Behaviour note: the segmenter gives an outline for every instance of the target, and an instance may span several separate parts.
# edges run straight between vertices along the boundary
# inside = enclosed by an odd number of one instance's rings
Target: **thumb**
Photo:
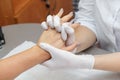
[[[43,49],[50,53],[51,56],[53,57],[57,55],[59,55],[55,53],[57,53],[61,51],[61,50],[58,49],[46,43],[40,43],[40,45],[39,46]]]
[[[70,51],[70,52],[74,50],[77,46],[77,43],[75,41],[74,43],[66,47],[62,48],[63,50]]]
[[[49,52],[53,52],[54,49],[55,48],[50,45],[46,43],[40,43],[40,47],[45,50]]]

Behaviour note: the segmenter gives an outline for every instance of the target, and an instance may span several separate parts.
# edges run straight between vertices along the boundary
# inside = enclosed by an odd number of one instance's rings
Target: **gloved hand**
[[[51,16],[53,15],[49,15],[48,14],[47,19],[46,23],[45,21],[41,23],[41,27],[46,30],[47,30],[49,25],[51,28],[55,28],[58,32],[61,32],[61,36],[64,41],[66,41],[66,45],[68,46],[72,44],[73,42],[74,44],[75,38],[74,33],[74,29],[70,27],[71,25],[71,23],[69,22],[62,23],[60,17],[63,13],[64,12],[63,9],[61,9],[58,14],[60,15]],[[71,16],[74,14],[72,13],[67,14]]]
[[[73,54],[70,52],[63,50],[61,50],[49,45],[49,44],[44,43],[40,43],[40,47],[45,50],[49,52],[51,56],[51,59],[43,63],[43,65],[44,65],[51,69],[55,70],[56,69],[79,69],[77,68],[84,69],[92,69],[94,65],[94,56],[90,55],[77,55]]]

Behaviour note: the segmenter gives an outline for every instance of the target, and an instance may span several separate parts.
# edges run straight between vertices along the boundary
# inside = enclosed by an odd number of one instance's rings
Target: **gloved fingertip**
[[[55,28],[52,21],[50,22],[48,22],[49,27],[54,28]]]
[[[47,18],[47,20],[50,20],[48,19],[52,17],[52,15],[48,15]]]
[[[46,49],[46,43],[40,43],[39,45],[42,49]]]
[[[44,22],[42,22],[40,26],[44,29],[47,30],[48,28],[47,24],[44,20]]]

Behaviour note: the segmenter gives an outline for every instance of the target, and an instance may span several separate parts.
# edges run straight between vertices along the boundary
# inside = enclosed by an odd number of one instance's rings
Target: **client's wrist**
[[[41,48],[37,45],[33,46],[32,49],[33,53],[37,54],[36,55],[36,59],[40,60],[39,61],[39,63],[42,63],[51,58],[50,54],[47,53],[49,52],[47,52]]]

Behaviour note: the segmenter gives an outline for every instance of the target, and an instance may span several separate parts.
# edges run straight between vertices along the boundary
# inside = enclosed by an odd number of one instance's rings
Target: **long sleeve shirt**
[[[75,19],[75,23],[80,23],[80,24],[85,26],[95,33],[96,37],[97,37],[97,41],[100,45],[101,48],[112,52],[120,51],[120,37],[119,39],[120,35],[120,0],[80,0],[78,9],[80,10],[77,13],[76,11]]]

